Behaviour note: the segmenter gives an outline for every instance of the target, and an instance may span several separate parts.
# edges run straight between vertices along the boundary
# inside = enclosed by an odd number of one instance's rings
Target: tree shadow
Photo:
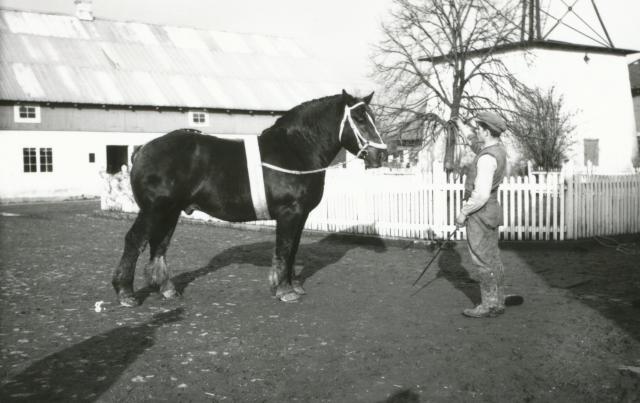
[[[435,278],[444,278],[448,281],[458,290],[465,294],[474,306],[480,304],[481,300],[479,284],[474,280],[470,278],[469,273],[462,264],[462,259],[460,254],[457,249],[458,245],[453,242],[448,242],[443,244],[443,248],[438,259],[439,270]]]
[[[303,267],[300,271],[296,273],[297,277],[302,283],[321,270],[343,258],[348,251],[357,248],[363,248],[380,253],[386,251],[386,245],[382,238],[376,235],[368,236],[356,236],[348,231],[330,234],[317,241],[310,243],[301,243],[296,258],[296,268]],[[271,267],[274,246],[274,242],[259,242],[257,243],[234,246],[213,257],[207,265],[196,270],[178,274],[172,278],[177,291],[182,294],[187,286],[196,279],[214,272],[231,264],[248,264],[265,267]]]
[[[36,362],[18,374],[9,378],[0,388],[0,402],[67,402],[71,401],[90,402],[97,400],[145,350],[154,345],[156,331],[160,326],[182,320],[183,308],[178,309],[154,315],[152,319],[144,323],[132,326],[122,326],[92,337],[80,343],[50,355]]]

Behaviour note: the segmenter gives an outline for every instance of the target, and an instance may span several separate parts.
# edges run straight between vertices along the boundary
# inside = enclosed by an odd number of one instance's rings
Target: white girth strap
[[[258,220],[270,220],[271,218],[268,209],[265,191],[260,152],[258,144],[258,136],[246,136],[244,140],[248,174],[252,201],[255,213]]]

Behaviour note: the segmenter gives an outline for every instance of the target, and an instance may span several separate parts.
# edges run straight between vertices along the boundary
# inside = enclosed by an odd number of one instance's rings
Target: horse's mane
[[[268,135],[273,132],[278,132],[282,129],[289,129],[295,127],[299,129],[303,129],[306,126],[302,120],[303,117],[308,118],[315,113],[320,113],[328,103],[332,102],[338,99],[342,95],[338,94],[314,99],[302,103],[292,108],[277,119],[273,125],[262,132],[262,135]],[[319,118],[315,123],[320,123],[322,122]]]

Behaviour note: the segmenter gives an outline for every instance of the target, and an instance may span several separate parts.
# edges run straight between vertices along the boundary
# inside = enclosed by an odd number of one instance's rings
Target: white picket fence
[[[461,207],[464,190],[464,178],[449,179],[442,173],[395,175],[362,172],[336,171],[328,173],[325,195],[320,205],[311,213],[306,228],[327,231],[336,231],[415,239],[435,239],[448,237],[455,228],[455,218]],[[564,194],[558,175],[550,175],[538,181],[535,177],[506,178],[500,187],[498,196],[503,210],[504,224],[500,229],[502,239],[519,240],[564,240]],[[463,228],[453,235],[453,239],[464,239],[466,234]]]
[[[576,239],[597,236],[636,233],[640,232],[640,173],[624,175],[576,175],[566,180],[567,207],[566,211],[567,237],[571,239]]]
[[[310,213],[305,229],[421,240],[446,238],[455,228],[454,221],[462,203],[464,178],[448,179],[444,173],[397,173],[379,170],[335,169],[327,172],[324,197],[320,204]],[[584,238],[593,236],[640,232],[640,174],[618,175],[577,175],[565,179],[560,172],[527,176],[505,178],[499,189],[498,197],[504,213],[504,225],[499,228],[503,240],[559,240]],[[103,197],[103,208],[131,212],[136,211],[137,207],[128,203],[117,203],[118,198]],[[196,212],[190,218],[217,221],[203,213]],[[465,231],[462,227],[452,239],[465,239]],[[276,223],[272,221],[260,221],[251,224],[272,226]]]

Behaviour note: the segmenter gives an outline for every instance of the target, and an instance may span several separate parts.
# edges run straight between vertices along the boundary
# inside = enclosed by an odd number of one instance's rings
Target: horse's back
[[[202,193],[207,193],[207,197],[211,197],[210,193],[222,193],[226,192],[241,193],[242,176],[247,174],[238,163],[246,160],[244,153],[244,146],[241,140],[228,140],[206,135],[190,129],[180,129],[157,138],[144,145],[136,154],[131,172],[132,189],[137,202],[142,209],[159,202],[167,203],[178,209],[184,209],[193,204],[197,204],[195,199],[203,199]],[[235,180],[230,180],[229,175],[233,173],[237,175]]]

